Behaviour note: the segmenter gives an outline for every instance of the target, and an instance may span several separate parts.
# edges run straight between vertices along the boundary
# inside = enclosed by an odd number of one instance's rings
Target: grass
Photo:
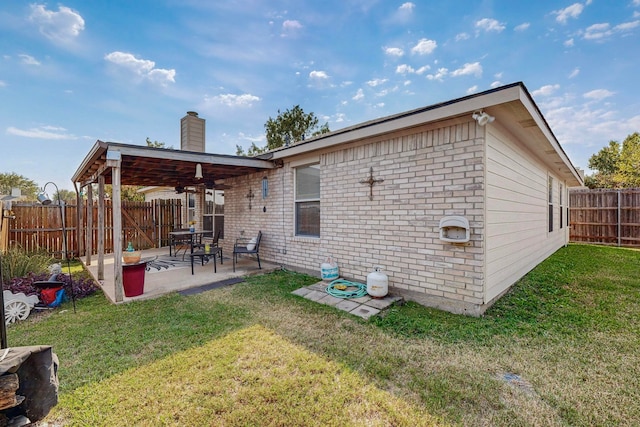
[[[545,425],[635,425],[640,418],[640,251],[572,244],[560,250],[526,276],[481,319],[454,315],[408,303],[368,322],[336,310],[292,295],[291,291],[317,280],[287,271],[249,278],[247,282],[185,298],[176,294],[114,307],[99,294],[79,301],[77,314],[68,308],[9,327],[9,345],[52,344],[60,360],[60,401],[48,419],[69,425],[481,425],[512,426]],[[505,373],[519,375],[520,382],[505,382]]]

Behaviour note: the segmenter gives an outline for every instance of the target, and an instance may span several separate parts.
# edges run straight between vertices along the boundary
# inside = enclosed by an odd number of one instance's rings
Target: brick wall
[[[382,266],[392,288],[427,303],[432,299],[440,307],[461,313],[483,304],[484,296],[484,195],[484,140],[476,137],[476,122],[450,122],[434,127],[424,127],[369,141],[348,144],[319,154],[321,181],[321,237],[317,239],[294,237],[293,168],[287,161],[283,168],[228,181],[234,189],[225,191],[225,234],[237,237],[241,231],[250,236],[262,229],[264,237],[261,253],[264,259],[319,273],[321,262],[330,254],[338,261],[341,276],[363,282],[376,265]],[[463,215],[470,221],[471,241],[465,245],[447,244],[439,240],[439,221],[445,215]],[[369,200],[370,186],[359,182],[368,178],[372,167],[374,179],[385,179],[373,186],[373,200]],[[262,176],[268,176],[270,195],[265,201],[261,199],[260,191]],[[246,196],[250,187],[256,195],[249,210]]]

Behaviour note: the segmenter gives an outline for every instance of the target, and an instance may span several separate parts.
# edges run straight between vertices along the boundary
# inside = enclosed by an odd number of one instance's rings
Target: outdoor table
[[[194,244],[197,237],[201,237],[200,238],[206,234],[210,234],[212,231],[196,231],[182,230],[180,231],[175,231],[169,232],[169,235],[172,240],[170,247],[170,257],[171,255],[171,248],[174,241],[188,242],[190,247],[190,253],[193,253]],[[176,252],[174,256],[178,253]]]
[[[200,257],[201,261],[201,265],[204,265],[204,260],[205,258],[209,259],[213,258],[214,273],[217,273],[216,259],[219,254],[221,260],[221,264],[223,263],[222,258],[222,247],[211,247],[208,252],[203,250],[190,253],[191,264],[191,268],[192,276],[194,273],[194,258]]]

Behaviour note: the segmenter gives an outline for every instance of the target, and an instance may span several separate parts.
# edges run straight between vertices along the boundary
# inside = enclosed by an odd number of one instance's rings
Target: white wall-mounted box
[[[441,219],[439,225],[439,238],[441,241],[453,243],[464,243],[470,241],[470,229],[468,220],[464,217],[460,216],[446,216]]]

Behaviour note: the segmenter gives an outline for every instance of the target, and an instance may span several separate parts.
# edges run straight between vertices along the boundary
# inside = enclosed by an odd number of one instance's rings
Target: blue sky
[[[207,122],[207,152],[234,155],[236,145],[265,144],[264,124],[270,116],[298,104],[335,130],[369,120],[444,101],[523,80],[573,164],[586,170],[589,157],[613,139],[620,141],[640,128],[639,64],[640,0],[534,1],[419,1],[359,0],[287,1],[237,0],[229,1],[153,0],[67,1],[47,3],[13,0],[0,3],[0,172],[16,172],[41,184],[52,180],[61,188],[73,189],[70,178],[97,139],[143,145],[148,137],[179,149],[179,121],[187,111],[196,110]]]

